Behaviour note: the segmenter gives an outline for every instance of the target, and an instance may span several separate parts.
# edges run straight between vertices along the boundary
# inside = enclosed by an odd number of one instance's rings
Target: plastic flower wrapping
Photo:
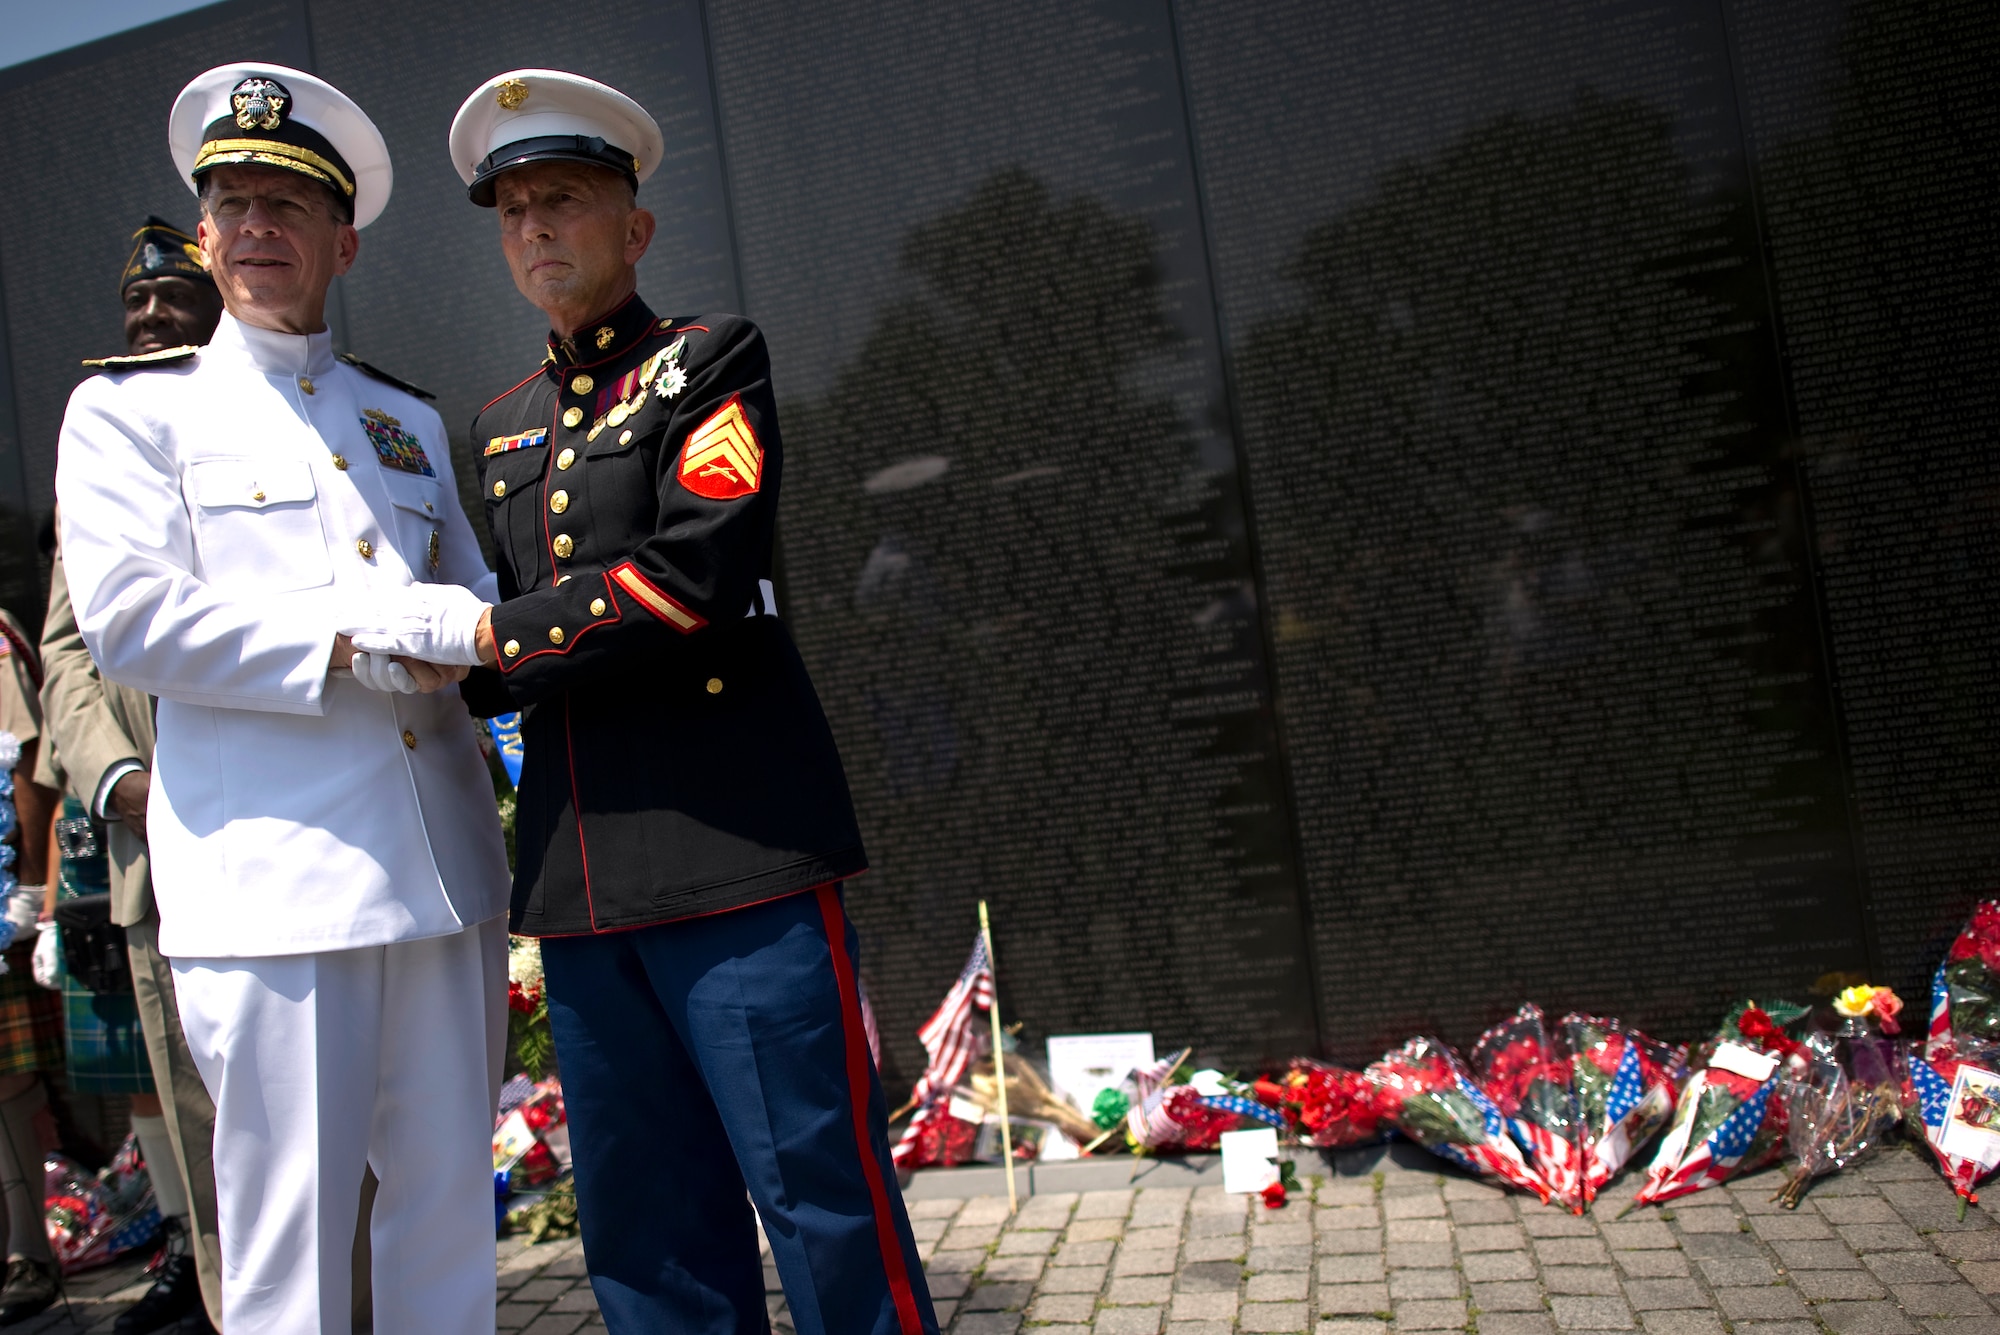
[[[1633,1205],[1658,1203],[1722,1183],[1738,1173],[1754,1171],[1779,1159],[1786,1148],[1787,1107],[1779,1088],[1787,1060],[1800,1046],[1785,1033],[1785,1025],[1805,1017],[1806,1008],[1777,1003],[1764,1007],[1751,1003],[1739,1008],[1704,1048],[1704,1057],[1682,1091],[1675,1112]]]
[[[1259,1099],[1279,1108],[1303,1145],[1317,1148],[1343,1148],[1378,1141],[1383,1131],[1376,1090],[1361,1072],[1307,1059],[1294,1061],[1280,1081],[1260,1081],[1255,1088]]]
[[[1976,1184],[2000,1163],[2000,901],[1979,902],[1934,976],[1930,1022],[1925,1037],[1908,1055],[1905,1112],[1910,1133],[1930,1146],[1954,1190],[1966,1201],[1977,1201]]]
[[[1508,1130],[1506,1116],[1479,1087],[1463,1060],[1452,1049],[1435,1038],[1417,1036],[1369,1066],[1364,1075],[1378,1091],[1378,1104],[1398,1131],[1437,1155],[1468,1169],[1534,1192],[1545,1203],[1552,1197],[1550,1187],[1524,1157]]]
[[[1672,1114],[1686,1050],[1659,1043],[1613,1020],[1572,1013],[1551,1031],[1539,1007],[1529,1004],[1486,1033],[1475,1047],[1469,1063],[1485,1092],[1502,1111],[1515,1138],[1558,1202],[1580,1213]]]
[[[1793,1210],[1816,1177],[1852,1166],[1893,1135],[1902,1116],[1900,1065],[1894,1044],[1865,1034],[1845,1038],[1815,1033],[1802,1042],[1803,1067],[1795,1067],[1784,1086],[1789,1144],[1795,1166],[1772,1199]]]
[[[51,1153],[45,1158],[45,1215],[51,1250],[66,1274],[103,1264],[152,1240],[162,1220],[135,1134],[129,1134],[110,1164],[94,1175],[63,1155]]]
[[[1127,1143],[1136,1152],[1211,1151],[1219,1146],[1222,1134],[1239,1128],[1243,1119],[1239,1111],[1210,1103],[1211,1096],[1225,1096],[1221,1087],[1211,1086],[1212,1095],[1206,1095],[1191,1079],[1185,1083],[1174,1081],[1187,1054],[1132,1071],[1129,1080],[1134,1090],[1126,1117]]]

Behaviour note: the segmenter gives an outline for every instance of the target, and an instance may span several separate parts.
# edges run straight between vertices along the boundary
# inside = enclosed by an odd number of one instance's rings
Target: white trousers
[[[364,1163],[381,1179],[371,1227],[374,1328],[378,1335],[493,1335],[495,1328],[494,1200],[490,1143],[505,1038],[506,936],[503,918],[449,936],[333,952],[250,958],[175,958],[172,963],[183,1027],[197,1067],[215,1103],[214,1153],[222,1259],[224,1330],[251,1335],[347,1335],[351,1328],[351,1255]]]

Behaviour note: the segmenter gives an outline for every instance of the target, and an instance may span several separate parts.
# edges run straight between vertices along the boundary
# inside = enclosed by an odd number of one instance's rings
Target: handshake
[[[372,591],[366,604],[348,607],[340,614],[330,668],[347,667],[361,685],[373,690],[403,693],[429,692],[464,679],[470,667],[486,661],[480,650],[481,634],[490,606],[470,590],[458,585],[417,583],[400,589]]]

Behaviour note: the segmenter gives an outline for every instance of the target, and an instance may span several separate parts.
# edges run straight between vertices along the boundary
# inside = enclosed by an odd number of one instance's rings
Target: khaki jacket
[[[45,676],[40,696],[46,734],[52,739],[73,793],[87,805],[94,801],[103,778],[114,765],[134,758],[150,769],[154,750],[154,701],[146,693],[103,679],[83,642],[70,601],[64,565],[59,555],[55,562],[41,648]],[[114,921],[128,927],[145,919],[154,907],[146,844],[119,821],[106,822]]]

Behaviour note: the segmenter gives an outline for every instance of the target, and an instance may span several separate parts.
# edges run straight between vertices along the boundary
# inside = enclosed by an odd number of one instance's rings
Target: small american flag
[[[1614,1125],[1622,1121],[1644,1099],[1645,1087],[1641,1078],[1642,1066],[1636,1043],[1626,1041],[1606,1099],[1604,1116],[1607,1123]]]
[[[924,1130],[945,1112],[951,1092],[981,1048],[983,1039],[974,1020],[975,1011],[990,1011],[994,998],[994,981],[983,935],[976,937],[966,965],[932,1017],[917,1032],[927,1052],[927,1067],[912,1091],[911,1102],[917,1105],[904,1133],[891,1154],[900,1167],[916,1152]]]
[[[1770,1097],[1779,1080],[1776,1070],[1698,1145],[1688,1146],[1688,1128],[1697,1113],[1708,1076],[1706,1069],[1696,1072],[1683,1092],[1675,1127],[1663,1142],[1634,1201],[1638,1205],[1662,1202],[1727,1181],[1749,1151],[1764,1120]]]
[[[1932,1007],[1924,1054],[1931,1060],[1938,1060],[1951,1046],[1950,1009],[1950,992],[1944,965],[1940,964],[1934,976],[1932,995]]]

